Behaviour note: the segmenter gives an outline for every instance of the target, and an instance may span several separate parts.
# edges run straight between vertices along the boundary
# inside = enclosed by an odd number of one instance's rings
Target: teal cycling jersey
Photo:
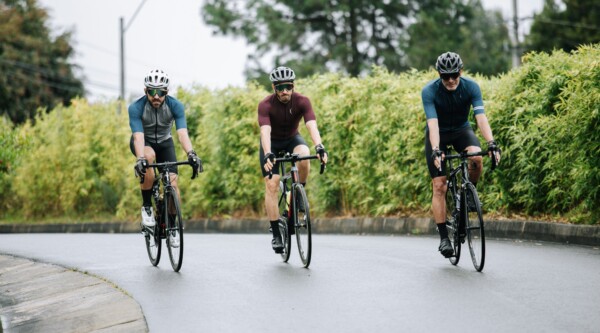
[[[165,141],[172,137],[171,131],[174,121],[177,129],[187,128],[183,104],[175,98],[167,95],[163,104],[158,108],[154,108],[145,95],[130,105],[128,109],[130,126],[133,133],[139,132],[144,133],[145,142],[160,143]]]
[[[444,87],[440,78],[431,81],[422,89],[422,101],[427,119],[438,119],[439,132],[450,132],[462,129],[470,126],[468,119],[469,113],[472,105],[475,115],[484,113],[483,99],[479,85],[474,81],[465,77],[461,77],[456,90],[450,92]]]

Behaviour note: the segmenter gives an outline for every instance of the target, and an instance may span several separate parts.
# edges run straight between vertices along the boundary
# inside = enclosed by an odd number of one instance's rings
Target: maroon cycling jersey
[[[271,139],[285,139],[290,138],[298,134],[298,128],[300,120],[303,116],[305,123],[311,120],[316,120],[316,118],[309,99],[301,94],[294,92],[289,102],[285,104],[279,101],[275,93],[268,96],[259,103],[258,108],[258,118],[259,126],[267,125],[271,126]]]

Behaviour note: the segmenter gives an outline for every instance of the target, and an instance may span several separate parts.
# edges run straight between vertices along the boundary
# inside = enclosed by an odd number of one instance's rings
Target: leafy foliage
[[[73,97],[83,95],[83,86],[81,81],[75,77],[73,71],[75,66],[69,63],[69,59],[74,51],[70,44],[71,32],[63,33],[53,38],[49,30],[46,26],[48,15],[45,9],[40,8],[36,0],[5,0],[0,2],[0,70],[0,115],[6,115],[15,123],[22,123],[28,119],[33,119],[39,106],[50,109],[61,103],[68,104]]]
[[[542,12],[534,16],[533,23],[529,34],[526,38],[526,48],[530,51],[543,51],[550,52],[556,49],[561,49],[568,52],[577,49],[580,45],[600,42],[600,3],[596,0],[562,0],[558,2],[555,0],[546,0]]]
[[[420,69],[427,69],[435,64],[435,57],[444,52],[451,51],[459,53],[464,62],[471,72],[487,75],[493,75],[507,71],[510,67],[510,56],[506,46],[510,44],[507,28],[499,11],[487,11],[483,9],[480,0],[458,1],[435,1],[429,0],[419,2],[420,9],[417,13],[417,21],[408,27],[409,41],[405,50],[408,66]]]
[[[486,210],[502,214],[519,213],[548,215],[578,223],[600,223],[600,135],[599,126],[600,104],[600,45],[582,47],[575,52],[533,53],[525,57],[523,67],[499,77],[473,76],[481,86],[494,136],[503,149],[503,159],[499,169],[490,174],[488,158],[484,161],[485,170],[478,189]],[[318,165],[314,161],[307,189],[313,210],[316,214],[381,216],[408,213],[429,214],[431,187],[424,156],[424,133],[425,119],[420,94],[422,87],[437,74],[433,71],[421,72],[414,70],[398,75],[376,66],[368,77],[355,78],[333,73],[298,80],[295,89],[311,99],[324,143],[330,153],[330,161],[325,175],[318,175]],[[71,107],[56,107],[50,114],[39,113],[35,126],[28,124],[4,133],[0,138],[17,143],[15,151],[0,151],[15,161],[5,175],[12,178],[12,192],[16,199],[7,208],[11,214],[21,213],[28,217],[49,216],[86,216],[90,214],[108,213],[121,218],[137,218],[140,201],[139,186],[131,170],[134,159],[128,148],[130,133],[126,116],[115,114],[116,104],[88,104],[83,100],[75,100]],[[259,133],[257,118],[257,103],[269,93],[254,83],[244,88],[230,88],[214,91],[199,87],[178,93],[178,98],[184,103],[194,147],[204,162],[206,171],[192,182],[189,168],[180,168],[180,186],[185,217],[264,214],[264,186],[258,161]],[[301,125],[301,133],[309,140],[307,131]],[[177,147],[180,159],[185,159],[184,152]]]
[[[461,54],[472,71],[488,75],[504,72],[509,68],[510,58],[505,46],[509,44],[508,32],[500,12],[489,12],[484,10],[479,0],[442,1],[438,0],[414,1],[322,0],[305,1],[267,0],[242,2],[219,0],[208,0],[202,8],[202,15],[205,22],[214,28],[214,33],[245,38],[248,44],[255,46],[257,52],[250,57],[246,75],[249,80],[256,80],[268,88],[269,84],[266,74],[270,69],[264,69],[261,61],[266,55],[274,56],[274,66],[284,65],[292,67],[303,77],[330,71],[340,72],[354,77],[368,73],[373,65],[384,67],[393,72],[400,72],[409,68],[426,69],[433,64],[437,55],[450,50]]]
[[[30,140],[28,153],[21,155],[21,159],[14,172],[14,190],[19,199],[19,209],[25,217],[40,216],[91,216],[103,212],[116,214],[119,202],[126,197],[126,193],[135,190],[135,180],[132,176],[128,147],[129,136],[126,115],[116,115],[116,104],[104,105],[88,105],[85,100],[74,100],[71,107],[57,107],[50,114],[38,113],[35,127],[28,124],[20,128],[21,134]]]

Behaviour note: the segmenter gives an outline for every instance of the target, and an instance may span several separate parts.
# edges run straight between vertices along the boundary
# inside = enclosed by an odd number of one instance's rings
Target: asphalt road
[[[350,236],[318,235],[314,237],[313,259],[309,269],[302,268],[294,246],[290,262],[286,264],[271,251],[269,235],[221,234],[186,234],[184,262],[180,273],[172,272],[166,251],[158,268],[151,266],[147,258],[142,235],[137,234],[0,234],[0,253],[12,254],[75,268],[107,278],[131,294],[141,304],[151,332],[250,332],[282,330],[296,332],[396,332],[400,331],[483,332],[598,332],[600,325],[600,250],[596,248],[544,243],[512,241],[488,241],[485,271],[477,274],[465,252],[458,266],[453,266],[437,252],[438,239],[433,237]]]

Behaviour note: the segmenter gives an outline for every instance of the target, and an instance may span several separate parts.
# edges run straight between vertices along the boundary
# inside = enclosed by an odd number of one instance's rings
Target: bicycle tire
[[[300,257],[304,267],[307,268],[311,263],[312,246],[311,223],[310,218],[309,205],[304,187],[300,184],[296,184],[293,188],[295,192],[295,201],[293,204],[293,220],[297,241],[297,245]],[[301,211],[300,207],[304,207],[304,211]]]
[[[168,248],[169,256],[173,270],[177,272],[181,269],[183,258],[184,246],[183,227],[183,223],[179,201],[176,192],[173,190],[168,192],[165,198],[165,212],[164,210],[166,225],[166,243]],[[173,246],[172,238],[176,238],[179,242],[179,246]],[[169,211],[176,213],[174,214],[169,214]]]
[[[452,265],[456,265],[459,263],[461,252],[461,245],[458,228],[459,220],[460,216],[456,212],[456,200],[454,196],[456,192],[456,188],[452,188],[452,184],[449,184],[446,193],[446,213],[447,211],[446,223],[449,239],[453,248],[454,252],[454,256],[448,258]]]
[[[160,235],[160,223],[159,214],[156,214],[156,222],[155,226],[150,228],[144,226],[144,235],[147,252],[150,261],[153,266],[157,266],[159,264],[161,256],[161,247],[162,243]],[[154,202],[154,212],[159,212],[158,205]]]
[[[478,272],[481,272],[484,266],[485,260],[485,242],[484,223],[481,206],[476,189],[472,184],[467,184],[465,191],[465,199],[464,220],[466,224],[466,230],[468,243],[471,256],[474,267]],[[471,207],[467,204],[471,198],[472,202]]]
[[[281,252],[281,256],[283,260],[283,262],[288,262],[288,261],[290,257],[291,241],[291,237],[288,231],[287,221],[286,217],[282,216],[279,221],[278,226],[279,224],[280,235],[281,235],[284,248],[282,254]]]

